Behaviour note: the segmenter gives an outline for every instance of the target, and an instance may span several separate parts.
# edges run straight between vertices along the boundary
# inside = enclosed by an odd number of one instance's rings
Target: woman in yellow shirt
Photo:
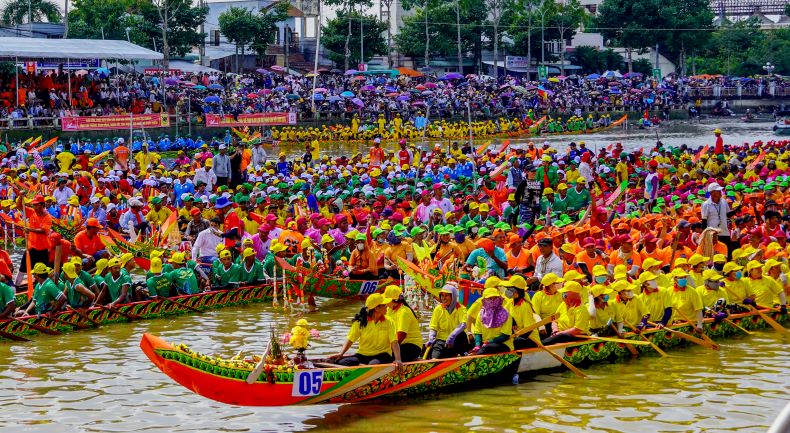
[[[696,320],[696,328],[697,332],[702,332],[703,326],[703,304],[702,299],[698,292],[688,285],[689,281],[688,274],[685,270],[676,267],[672,272],[674,283],[673,287],[670,292],[672,300],[673,314],[673,319],[677,321]]]
[[[623,325],[638,328],[633,330],[640,330],[647,326],[648,313],[646,308],[640,297],[634,295],[635,286],[623,279],[614,282],[610,287],[617,292],[616,300],[612,305],[614,308],[615,314],[614,319],[617,324],[619,335],[624,332]]]
[[[505,292],[505,296],[514,300],[509,306],[509,312],[515,323],[515,330],[522,329],[536,323],[535,314],[529,298],[526,293],[527,285],[526,281],[521,275],[514,275],[508,281],[509,286]],[[513,339],[514,349],[523,349],[537,347],[540,340],[539,334],[537,328],[525,335],[519,336]]]
[[[365,306],[352,318],[352,325],[347,336],[347,340],[339,353],[329,358],[341,365],[346,366],[354,366],[362,364],[372,365],[390,363],[394,362],[399,369],[401,362],[400,350],[394,324],[391,320],[386,317],[387,305],[390,301],[380,294],[374,293],[366,299]],[[349,350],[355,342],[359,343],[357,353],[351,356],[344,357],[345,352]]]
[[[446,284],[439,292],[439,304],[434,308],[429,326],[430,330],[427,345],[431,347],[429,358],[436,359],[442,359],[462,355],[472,347],[465,332],[466,324],[467,309],[462,305],[458,303],[458,294],[457,287],[452,284]]]
[[[548,273],[541,279],[541,284],[542,290],[536,292],[533,296],[531,302],[534,311],[542,320],[555,313],[562,302],[562,298],[558,291],[564,283],[564,279],[553,273]],[[552,330],[550,322],[545,328],[546,337],[552,334]]]
[[[593,304],[594,308],[589,308],[590,315],[590,326],[591,332],[601,335],[611,335],[612,327],[615,323],[616,310],[609,301],[610,294],[614,291],[609,287],[600,284],[596,284],[590,290],[593,300]]]
[[[513,341],[510,337],[512,333],[512,320],[510,314],[503,304],[504,300],[500,293],[499,289],[493,287],[484,290],[481,303],[482,306],[476,320],[475,329],[480,332],[474,334],[476,347],[472,351],[478,354],[490,354],[508,352],[514,350]]]
[[[558,290],[562,295],[563,303],[558,307],[557,313],[561,316],[556,320],[557,332],[543,341],[543,345],[548,345],[576,341],[582,336],[589,334],[590,314],[586,306],[582,301],[581,294],[583,290],[582,286],[576,281],[571,281],[565,283],[562,289]]]
[[[410,362],[418,359],[422,353],[423,341],[421,336],[419,323],[415,313],[405,301],[402,295],[402,289],[395,285],[388,285],[384,292],[384,297],[389,300],[387,316],[395,325],[396,335],[400,348],[402,362]]]

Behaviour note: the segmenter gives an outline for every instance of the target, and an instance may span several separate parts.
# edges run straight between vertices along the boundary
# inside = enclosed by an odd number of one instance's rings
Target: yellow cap
[[[108,260],[105,258],[103,258],[96,261],[95,266],[96,264],[96,269],[94,275],[98,275],[105,270],[108,264]]]
[[[543,276],[541,280],[541,284],[545,286],[548,286],[555,283],[561,283],[565,281],[563,278],[553,273],[548,273]]]
[[[220,253],[219,257],[222,259],[227,258],[231,258],[232,256],[231,252],[228,250],[224,250]]]
[[[570,292],[577,293],[581,293],[583,289],[581,285],[578,282],[574,281],[566,281],[566,282],[563,286],[559,291],[561,293],[566,293]]]
[[[501,296],[500,291],[496,288],[492,287],[484,290],[482,296],[483,299],[486,299],[494,297],[499,297]]]
[[[77,278],[77,274],[74,263],[70,262],[67,262],[63,264],[62,269],[64,273],[69,279],[73,279]]]
[[[593,297],[597,297],[599,296],[613,293],[613,289],[609,287],[599,284],[595,284],[590,290],[591,293]]]
[[[172,255],[169,260],[170,263],[180,264],[184,264],[185,262],[185,257],[184,253],[180,252],[177,252]]]
[[[399,286],[395,285],[388,285],[385,289],[384,294],[383,294],[385,298],[396,299],[398,299],[402,292],[402,290]]]
[[[393,300],[386,298],[381,294],[375,293],[369,296],[366,300],[365,304],[368,310],[372,310],[380,305],[386,305]]]
[[[608,273],[605,267],[601,265],[595,265],[592,270],[593,276],[597,277],[598,276],[608,276]]]
[[[243,252],[243,257],[245,258],[256,255],[256,253],[254,250],[254,249],[247,247],[249,248],[245,248]]]
[[[149,271],[154,274],[160,274],[162,271],[163,267],[161,258],[157,257],[150,259],[150,266]]]

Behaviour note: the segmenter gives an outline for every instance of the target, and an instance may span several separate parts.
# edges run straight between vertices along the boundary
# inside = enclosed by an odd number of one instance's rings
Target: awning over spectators
[[[128,59],[163,60],[162,54],[125,41],[115,40],[69,39],[55,39],[8,37],[0,37],[0,57],[37,58],[105,59]]]

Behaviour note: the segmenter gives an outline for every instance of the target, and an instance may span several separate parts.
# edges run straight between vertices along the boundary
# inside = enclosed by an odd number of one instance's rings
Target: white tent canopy
[[[162,54],[125,41],[115,40],[69,39],[54,39],[7,37],[0,37],[0,57],[35,58],[61,58],[84,59],[128,59],[163,60]]]

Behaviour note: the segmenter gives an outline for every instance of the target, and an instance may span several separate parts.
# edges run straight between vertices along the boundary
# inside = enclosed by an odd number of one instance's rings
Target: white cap
[[[706,187],[706,191],[710,193],[710,192],[717,191],[721,191],[724,189],[719,184],[714,182],[714,183],[709,184],[707,188]]]
[[[93,204],[97,203],[101,200],[98,197],[94,196],[93,195],[90,199],[90,203]]]
[[[219,147],[220,150],[225,149],[228,147],[224,144],[220,144]]]

